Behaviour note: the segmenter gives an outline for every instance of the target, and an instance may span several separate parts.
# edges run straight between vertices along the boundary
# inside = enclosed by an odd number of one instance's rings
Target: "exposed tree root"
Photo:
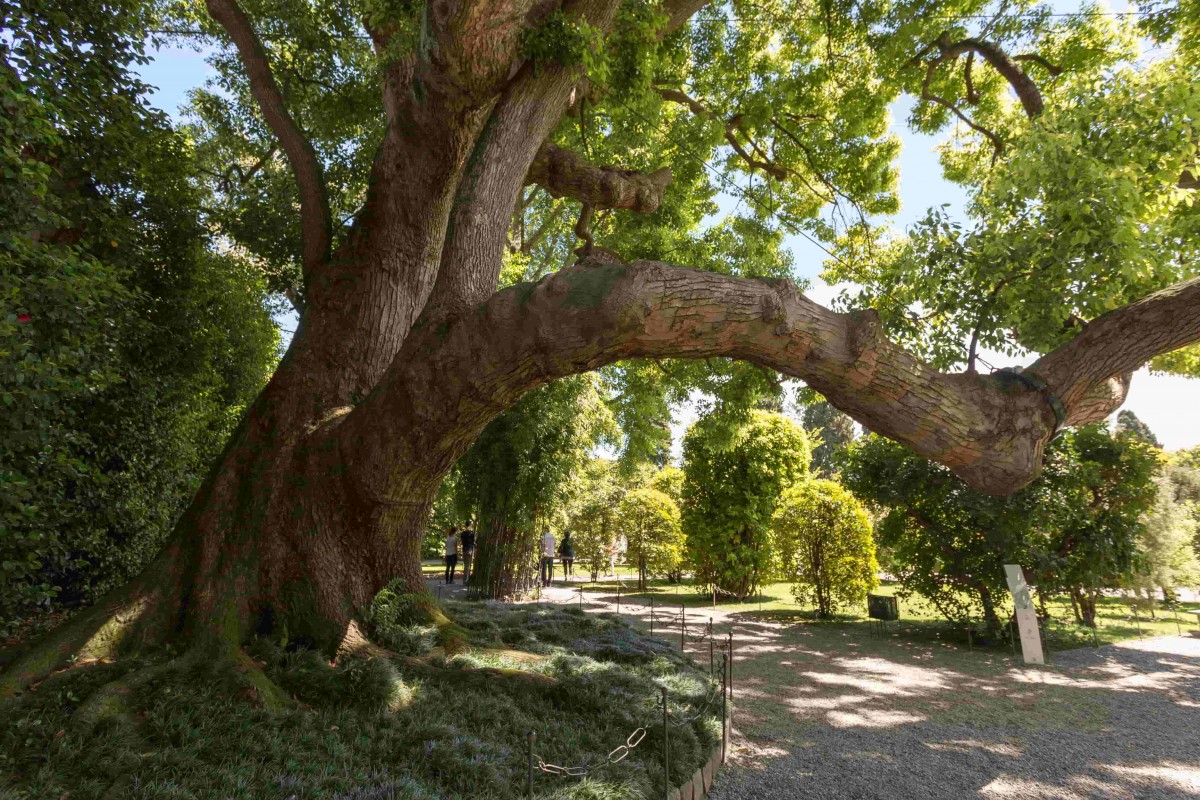
[[[178,659],[137,669],[130,673],[106,684],[92,694],[75,712],[72,719],[75,726],[83,732],[90,733],[103,721],[117,719],[132,722],[128,701],[134,691],[159,677],[178,670],[181,665]]]

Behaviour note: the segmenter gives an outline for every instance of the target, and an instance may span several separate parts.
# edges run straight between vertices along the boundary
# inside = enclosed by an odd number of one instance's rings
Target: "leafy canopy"
[[[821,616],[827,616],[846,605],[862,603],[878,582],[876,575],[878,571],[871,520],[864,505],[841,485],[833,481],[817,479],[803,482],[784,491],[772,519],[772,528],[781,577],[792,583],[792,591],[798,603],[816,607]]]
[[[683,527],[687,537],[689,559],[695,571],[697,584],[744,597],[751,595],[770,574],[773,561],[773,544],[770,524],[779,496],[784,490],[807,477],[812,447],[804,430],[781,414],[754,410],[749,422],[731,436],[722,421],[703,417],[688,430],[683,443]]]
[[[965,622],[970,616],[996,627],[1007,590],[1003,564],[1022,564],[1031,582],[1044,591],[1088,591],[1121,585],[1137,565],[1137,541],[1156,492],[1153,477],[1158,467],[1158,452],[1130,435],[1114,435],[1102,426],[1094,425],[1066,431],[1052,442],[1043,474],[1032,485],[1009,497],[996,497],[973,491],[944,467],[930,463],[897,444],[873,435],[851,447],[842,477],[848,487],[879,510],[878,541],[887,554],[887,568],[897,576],[905,590],[922,594],[948,619]]]

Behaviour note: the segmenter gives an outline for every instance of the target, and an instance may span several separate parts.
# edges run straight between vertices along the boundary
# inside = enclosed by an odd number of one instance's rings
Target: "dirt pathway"
[[[751,614],[729,614],[719,609],[688,609],[689,631],[696,634],[711,616],[718,635],[734,630],[736,715],[733,755],[714,788],[713,800],[833,799],[1000,798],[1075,800],[1100,798],[1200,798],[1200,638],[1184,635],[1057,653],[1052,667],[1027,669],[1010,656],[907,641],[896,635],[870,636],[863,625],[785,624]],[[621,613],[649,628],[649,609],[640,597],[622,600]],[[544,593],[542,602],[577,603],[575,587],[555,586]],[[616,611],[615,595],[584,595],[586,609]],[[675,642],[679,628],[663,631],[660,605],[656,633]],[[688,646],[698,661],[707,661],[707,643]]]

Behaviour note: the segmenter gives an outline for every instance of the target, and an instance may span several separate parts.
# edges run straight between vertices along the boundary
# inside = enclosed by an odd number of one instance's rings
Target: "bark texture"
[[[421,49],[389,66],[382,85],[387,130],[376,156],[362,210],[342,243],[332,246],[320,164],[278,90],[251,21],[234,0],[207,0],[211,14],[226,28],[245,65],[253,91],[297,178],[304,229],[304,313],[289,351],[190,506],[162,553],[146,572],[33,648],[4,674],[0,694],[11,694],[76,655],[99,657],[174,640],[235,648],[256,632],[305,640],[332,653],[362,645],[361,610],[394,577],[422,592],[419,547],[431,503],[442,478],[488,422],[530,390],[549,381],[629,358],[740,358],[804,380],[851,417],[952,468],[975,488],[998,493],[1015,491],[1037,476],[1046,443],[1059,426],[1101,419],[1120,404],[1131,372],[1154,355],[1200,340],[1200,280],[1182,284],[1094,320],[1074,341],[1038,360],[1023,377],[939,373],[887,339],[874,312],[834,313],[803,297],[790,282],[740,279],[662,263],[584,263],[530,283],[495,292],[512,209],[528,180],[589,205],[649,213],[656,207],[670,175],[592,166],[545,142],[569,106],[581,75],[572,69],[524,63],[520,35],[552,10],[531,0],[430,1]],[[612,28],[617,0],[577,0],[563,10],[602,33]],[[703,2],[668,2],[669,31],[680,27]],[[386,48],[388,31],[371,29],[376,47]]]

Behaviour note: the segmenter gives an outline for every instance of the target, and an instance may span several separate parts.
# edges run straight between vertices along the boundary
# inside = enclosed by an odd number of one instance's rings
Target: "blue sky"
[[[1200,415],[1193,410],[1200,405],[1200,381],[1170,376],[1154,376],[1143,370],[1136,374],[1125,407],[1131,409],[1151,427],[1167,449],[1175,449],[1200,445]],[[901,209],[893,223],[902,229],[920,218],[929,207],[948,203],[951,213],[963,208],[966,197],[961,188],[944,180],[934,147],[938,138],[910,132],[904,125],[910,101],[901,101],[893,110],[896,128],[903,141],[903,150],[899,161]],[[201,86],[212,73],[202,53],[187,48],[169,47],[158,51],[152,61],[141,69],[142,78],[156,88],[152,101],[160,108],[176,116],[190,89]],[[787,243],[796,256],[797,274],[811,282],[810,298],[826,304],[837,292],[817,278],[826,254],[813,244],[798,236],[792,236]],[[675,427],[677,436],[694,417],[694,408],[681,408]],[[984,357],[996,367],[1019,365],[1009,357],[984,351]],[[285,329],[295,329],[295,317],[278,320]]]

